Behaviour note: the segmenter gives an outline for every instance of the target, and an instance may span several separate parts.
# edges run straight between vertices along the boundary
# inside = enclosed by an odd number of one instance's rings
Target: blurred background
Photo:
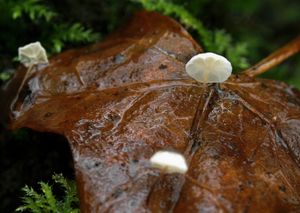
[[[123,24],[138,10],[145,9],[159,12],[172,17],[181,22],[205,50],[223,54],[233,62],[235,72],[246,69],[300,34],[300,0],[187,0],[50,0],[0,0],[0,86],[4,86],[18,67],[17,52],[18,47],[23,46],[31,42],[40,41],[46,49],[50,56],[70,48],[76,47],[99,41]],[[55,135],[38,133],[25,129],[10,131],[5,129],[6,125],[1,123],[0,133],[0,212],[13,212],[20,205],[21,189],[25,184],[35,186],[39,180],[49,181],[53,172],[62,173],[70,179],[74,178],[70,151],[66,141],[63,137]],[[300,55],[297,55],[268,72],[263,77],[284,81],[300,89]]]

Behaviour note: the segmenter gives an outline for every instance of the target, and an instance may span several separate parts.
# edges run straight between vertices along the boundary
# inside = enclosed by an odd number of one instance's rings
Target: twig
[[[255,76],[259,75],[267,71],[273,67],[279,64],[288,58],[292,56],[300,51],[300,36],[295,39],[281,48],[276,51],[261,61],[243,72],[245,74],[252,77]]]

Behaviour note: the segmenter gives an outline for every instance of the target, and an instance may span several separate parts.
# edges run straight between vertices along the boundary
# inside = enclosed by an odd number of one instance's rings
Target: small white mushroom
[[[12,102],[11,106],[11,110],[16,117],[18,114],[18,112],[14,110],[14,108],[15,104],[19,97],[20,92],[28,78],[34,71],[35,65],[42,64],[48,64],[48,60],[45,49],[44,49],[40,43],[41,42],[34,42],[19,48],[18,50],[18,54],[20,62],[26,67],[28,68],[26,73],[18,89],[18,90],[17,94]]]
[[[209,53],[201,53],[191,58],[186,65],[186,71],[190,77],[194,78],[197,81],[203,83],[220,83],[225,81],[228,79],[232,72],[232,67],[230,62],[224,57],[223,56],[208,52]]]
[[[48,64],[48,60],[45,49],[44,49],[40,43],[41,42],[35,42],[27,45],[18,49],[20,63],[21,62],[24,66],[29,67],[39,64]]]
[[[169,173],[180,173],[185,174],[188,169],[186,161],[183,155],[182,155],[178,153],[167,151],[158,151],[150,158],[150,162],[153,167],[160,169],[164,172]]]

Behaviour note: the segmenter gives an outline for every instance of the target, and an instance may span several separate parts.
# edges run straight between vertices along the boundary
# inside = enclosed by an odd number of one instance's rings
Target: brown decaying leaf
[[[28,127],[38,131],[52,132],[64,135],[68,138],[73,154],[82,212],[286,212],[300,212],[300,93],[283,83],[270,80],[256,79],[244,74],[231,76],[229,80],[220,84],[200,84],[189,78],[184,69],[185,63],[194,55],[203,51],[181,26],[173,20],[155,13],[141,12],[123,29],[108,38],[103,42],[87,48],[67,51],[51,59],[48,67],[38,67],[34,75],[29,78],[13,107],[12,128]],[[176,174],[162,174],[157,170],[150,167],[148,160],[157,150],[171,150],[183,153],[189,164],[187,176]],[[19,72],[19,80],[24,69]]]

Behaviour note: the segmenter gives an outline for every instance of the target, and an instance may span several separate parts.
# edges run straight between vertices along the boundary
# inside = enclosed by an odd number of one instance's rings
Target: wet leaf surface
[[[221,84],[199,84],[188,77],[184,69],[185,63],[194,55],[203,51],[180,25],[168,18],[154,13],[143,12],[136,15],[128,25],[101,43],[85,48],[65,52],[51,59],[49,66],[36,68],[36,72],[26,82],[12,108],[12,128],[28,127],[38,131],[52,132],[64,135],[69,141],[73,154],[82,212],[221,212],[289,212],[299,212],[300,203],[300,93],[283,83],[269,80],[256,79],[245,75],[232,75],[229,80]],[[178,174],[162,174],[157,170],[150,167],[148,159],[158,150],[172,150],[184,154],[189,164],[188,178]],[[16,84],[26,70],[22,69],[15,78]]]

